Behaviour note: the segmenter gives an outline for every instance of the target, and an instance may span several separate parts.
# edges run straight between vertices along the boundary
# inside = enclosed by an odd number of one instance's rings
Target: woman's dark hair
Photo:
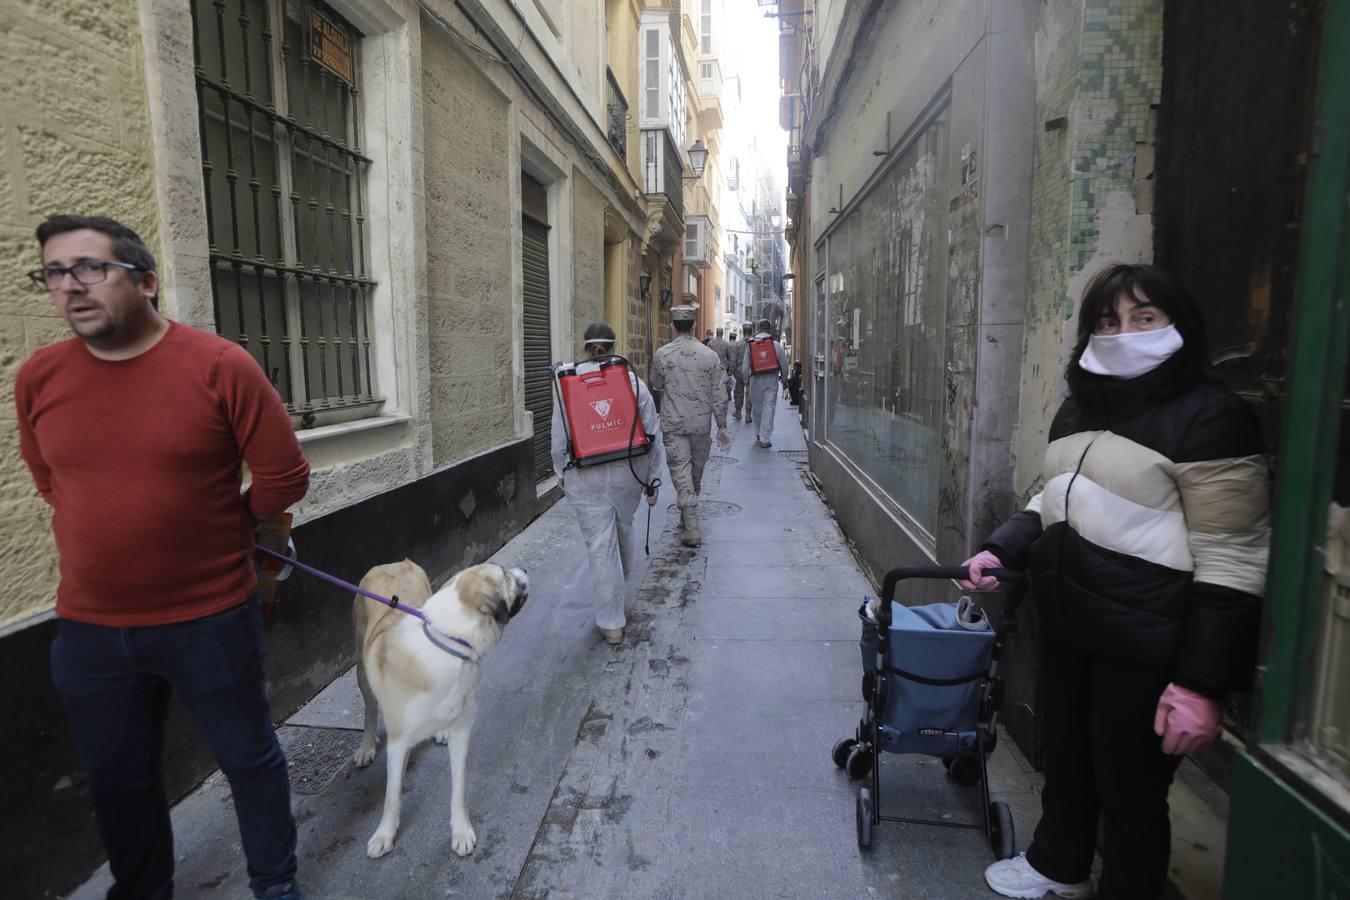
[[[1122,295],[1148,300],[1154,306],[1167,315],[1185,343],[1166,364],[1169,382],[1179,389],[1208,374],[1209,365],[1206,331],[1202,314],[1193,299],[1167,272],[1155,266],[1140,264],[1114,264],[1098,272],[1085,288],[1078,312],[1076,343],[1065,374],[1072,395],[1081,400],[1086,386],[1094,376],[1080,368],[1079,362],[1102,315],[1114,312],[1117,300]]]

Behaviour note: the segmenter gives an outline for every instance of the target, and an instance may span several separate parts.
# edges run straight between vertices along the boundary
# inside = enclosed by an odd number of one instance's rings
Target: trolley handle
[[[888,607],[893,601],[896,588],[901,581],[911,579],[969,579],[969,569],[964,566],[910,566],[891,569],[885,574],[881,595],[883,607]],[[1024,574],[1016,570],[1004,568],[983,569],[983,575],[993,576],[1019,593],[1025,586],[1026,579]]]

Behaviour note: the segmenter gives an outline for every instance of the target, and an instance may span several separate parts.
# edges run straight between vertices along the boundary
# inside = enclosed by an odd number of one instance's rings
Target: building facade
[[[1064,395],[1063,373],[1074,342],[1077,301],[1091,276],[1112,262],[1157,262],[1178,277],[1206,314],[1213,369],[1256,409],[1275,457],[1275,518],[1263,654],[1255,696],[1230,698],[1224,721],[1233,737],[1196,761],[1233,793],[1225,896],[1334,896],[1346,889],[1350,820],[1344,595],[1345,326],[1337,306],[1345,234],[1346,42],[1350,6],[1341,0],[1274,5],[1257,2],[1173,4],[1119,0],[929,3],[918,0],[779,2],[782,125],[789,135],[786,207],[797,296],[793,323],[810,358],[808,440],[811,463],[844,527],[877,574],[895,565],[960,562],[1037,490],[1049,424]],[[1004,721],[1030,760],[1039,762],[1034,595],[1010,651]]]
[[[783,100],[779,120],[789,134],[785,201],[796,297],[793,341],[808,376],[811,463],[866,559],[880,572],[894,565],[958,559],[1011,508],[1011,442],[1016,422],[1031,175],[1033,3],[973,3],[779,3]]]

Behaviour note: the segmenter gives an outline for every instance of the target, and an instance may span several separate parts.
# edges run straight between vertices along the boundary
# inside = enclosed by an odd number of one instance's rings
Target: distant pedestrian
[[[567,501],[575,513],[587,547],[592,583],[592,599],[597,627],[610,645],[622,644],[625,624],[626,579],[632,570],[632,522],[646,483],[650,484],[665,462],[658,412],[649,390],[636,373],[628,373],[636,396],[639,425],[649,442],[650,449],[644,456],[567,469],[567,435],[560,406],[553,405],[551,458]],[[585,350],[594,358],[612,355],[617,337],[608,322],[591,323],[584,333]],[[656,490],[645,491],[649,505],[656,504]]]
[[[709,328],[706,332],[702,342],[705,346],[709,346],[712,342],[714,338],[714,330]]]
[[[1209,374],[1204,322],[1195,302],[1163,271],[1145,265],[1116,265],[1102,271],[1088,284],[1079,310],[1077,343],[1066,371],[1069,394],[1051,423],[1040,494],[1002,526],[966,564],[971,574],[964,587],[992,588],[987,568],[1029,566],[1041,630],[1038,645],[1045,757],[1042,815],[1027,852],[986,869],[987,884],[1004,897],[1093,897],[1091,873],[1102,818],[1100,900],[1156,900],[1165,889],[1171,845],[1167,792],[1182,756],[1211,746],[1222,731],[1221,703],[1227,691],[1248,689],[1254,675],[1269,536],[1267,468],[1258,421],[1243,400]]]
[[[291,813],[287,764],[272,724],[265,687],[263,634],[253,562],[255,527],[305,496],[309,470],[283,403],[255,360],[232,341],[164,319],[154,305],[159,285],[154,258],[135,231],[106,217],[52,216],[36,229],[43,265],[28,276],[47,292],[76,337],[36,351],[18,371],[15,390],[21,451],[43,500],[51,505],[61,575],[55,603],[60,628],[51,648],[52,679],[64,702],[76,750],[87,772],[96,818],[114,881],[108,897],[167,898],[173,894],[174,850],[162,769],[163,733],[170,691],[178,692],[229,781],[252,891],[257,897],[296,898],[296,825]],[[243,464],[251,474],[251,488],[240,493]]]
[[[726,430],[725,369],[716,353],[699,343],[693,336],[695,309],[691,306],[676,306],[670,310],[674,339],[656,351],[652,364],[651,387],[659,396],[662,435],[669,472],[676,491],[682,526],[681,541],[687,546],[699,546],[701,539],[698,518],[698,497],[711,445],[711,419],[716,421],[718,446],[724,450],[730,448],[731,438]]]
[[[787,384],[790,398],[790,402],[793,407],[800,407],[802,399],[802,365],[801,361],[793,361],[791,368],[791,372]]]
[[[713,339],[707,346],[717,354],[728,374],[725,386],[726,390],[726,397],[724,403],[729,402],[732,396],[732,387],[734,380],[732,373],[734,352],[729,342],[723,338],[723,328],[717,328]]]
[[[786,379],[788,374],[786,356],[781,344],[771,336],[771,323],[767,320],[760,320],[757,334],[748,344],[742,367],[742,374],[749,382],[750,392],[760,410],[756,429],[757,445],[762,448],[772,447],[772,436],[779,384]]]
[[[742,409],[747,401],[746,392],[746,384],[741,375],[741,367],[744,355],[745,343],[738,340],[737,332],[731,332],[729,339],[729,353],[730,369],[733,395],[731,404],[734,418],[738,421],[742,419]]]

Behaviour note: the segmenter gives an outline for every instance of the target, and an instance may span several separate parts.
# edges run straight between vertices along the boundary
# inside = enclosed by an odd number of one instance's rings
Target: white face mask
[[[1134,378],[1154,370],[1178,351],[1184,344],[1183,338],[1172,324],[1160,329],[1111,335],[1092,335],[1079,361],[1079,366],[1090,373],[1113,376],[1126,379]]]

